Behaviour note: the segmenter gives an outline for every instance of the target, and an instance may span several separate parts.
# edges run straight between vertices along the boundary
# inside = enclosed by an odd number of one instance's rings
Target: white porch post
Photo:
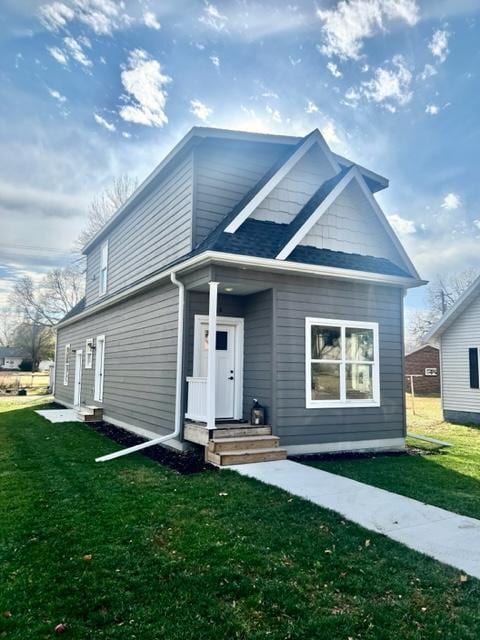
[[[209,282],[209,314],[208,337],[208,360],[207,383],[207,428],[215,428],[216,387],[216,337],[217,315],[218,282]]]

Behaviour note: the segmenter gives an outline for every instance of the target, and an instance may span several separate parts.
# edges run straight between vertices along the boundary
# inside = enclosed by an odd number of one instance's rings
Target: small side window
[[[479,379],[478,356],[478,348],[469,348],[469,368],[470,384],[470,388],[477,389],[479,388]]]
[[[87,339],[86,341],[85,354],[85,369],[91,369],[93,364],[93,339]]]
[[[102,296],[107,293],[108,271],[108,239],[102,243],[100,251],[100,263],[99,286],[99,295]]]
[[[69,383],[70,353],[70,344],[65,345],[64,362],[64,377],[63,382],[66,387]]]

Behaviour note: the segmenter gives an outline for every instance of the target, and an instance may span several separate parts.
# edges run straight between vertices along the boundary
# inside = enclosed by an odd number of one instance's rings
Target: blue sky
[[[142,180],[190,127],[196,124],[300,135],[318,127],[334,150],[390,178],[391,187],[377,196],[422,276],[430,278],[480,264],[480,196],[477,153],[480,146],[479,96],[480,12],[477,0],[359,0],[278,3],[243,0],[221,2],[112,0],[3,0],[0,32],[0,304],[4,304],[14,277],[27,272],[39,278],[44,271],[71,258],[71,248],[82,226],[89,200],[115,176],[125,172]],[[416,291],[406,299],[410,309],[422,306],[424,293]]]

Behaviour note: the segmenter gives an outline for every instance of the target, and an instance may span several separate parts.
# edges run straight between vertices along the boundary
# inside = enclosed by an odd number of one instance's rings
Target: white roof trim
[[[424,349],[428,347],[433,348],[437,350],[439,350],[439,347],[435,345],[427,344],[422,344],[422,345],[412,350],[405,354],[405,357],[407,357]]]
[[[225,229],[225,233],[234,233],[281,181],[307,153],[315,144],[319,145],[332,167],[336,172],[340,171],[340,166],[328,146],[320,132],[316,129],[312,133],[308,135],[303,143],[285,162],[249,202],[245,206],[236,216]]]
[[[453,306],[448,310],[432,328],[425,337],[424,340],[428,343],[433,340],[438,339],[463,311],[467,309],[470,304],[475,300],[480,291],[480,275],[464,292],[457,300]]]
[[[363,176],[359,168],[354,165],[327,197],[319,207],[310,217],[293,237],[285,246],[278,255],[277,259],[282,260],[286,259],[297,245],[300,243],[320,217],[324,214],[326,210],[348,185],[352,179],[355,179],[363,192],[385,230],[411,274],[416,278],[421,279],[417,271],[399,240],[367,185]]]
[[[80,313],[64,321],[59,322],[56,327],[61,328],[116,304],[164,280],[170,280],[170,274],[173,272],[178,275],[189,270],[208,264],[218,264],[256,268],[268,271],[277,271],[309,276],[351,280],[361,282],[368,282],[410,288],[422,285],[426,282],[408,277],[394,276],[372,272],[367,272],[350,269],[301,263],[279,261],[271,258],[263,258],[212,251],[206,251],[183,262],[173,266],[134,285],[123,291],[87,308]]]

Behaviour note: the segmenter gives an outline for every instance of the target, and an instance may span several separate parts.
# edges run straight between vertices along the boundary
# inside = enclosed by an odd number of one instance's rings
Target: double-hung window
[[[380,406],[379,371],[378,323],[311,318],[306,318],[306,408]]]
[[[107,293],[108,265],[108,239],[102,243],[100,250],[100,263],[99,286],[99,295],[102,296]]]
[[[93,364],[93,339],[87,339],[86,341],[85,352],[85,369],[91,369]]]
[[[63,384],[67,387],[69,383],[69,379],[70,357],[70,348],[71,350],[70,344],[66,344],[68,345],[65,345],[64,360],[64,373]]]

